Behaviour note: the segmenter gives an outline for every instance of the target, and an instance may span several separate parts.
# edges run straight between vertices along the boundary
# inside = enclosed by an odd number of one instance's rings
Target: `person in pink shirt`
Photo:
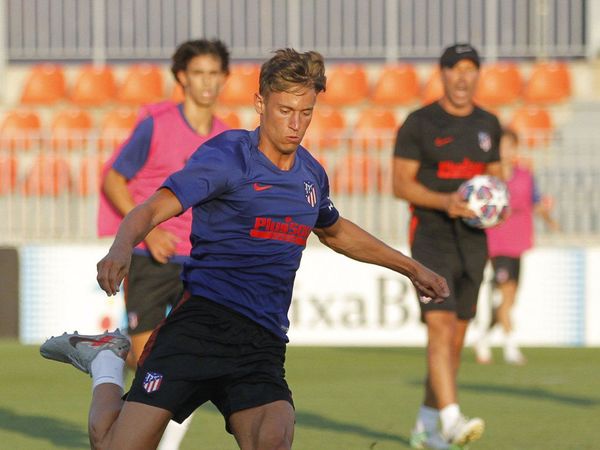
[[[176,81],[183,88],[184,100],[179,104],[167,101],[143,107],[140,120],[130,136],[106,163],[103,175],[98,221],[99,236],[115,235],[122,218],[138,204],[150,197],[172,173],[181,169],[194,151],[202,144],[229,128],[214,115],[216,102],[229,72],[229,51],[221,41],[201,39],[182,43],[173,54],[171,70]],[[190,210],[165,222],[149,233],[144,241],[134,249],[130,271],[124,283],[124,290],[131,348],[127,364],[134,368],[153,330],[164,318],[168,309],[172,308],[182,298],[184,291],[181,275],[183,264],[189,256],[191,247],[190,236],[192,214]],[[159,450],[177,449],[189,422],[178,432],[171,430],[179,425],[172,422],[164,436]]]
[[[524,253],[533,246],[534,234],[533,214],[538,213],[552,230],[558,230],[558,223],[550,216],[551,204],[547,199],[543,199],[538,190],[531,170],[518,157],[518,136],[513,130],[505,129],[502,136],[500,148],[503,177],[509,188],[511,213],[507,220],[495,227],[487,229],[488,252],[494,271],[494,285],[501,293],[501,303],[493,312],[490,326],[476,343],[475,347],[477,362],[484,364],[491,363],[492,357],[489,341],[490,331],[498,324],[502,327],[504,338],[504,358],[507,363],[520,365],[525,364],[526,360],[515,341],[511,316],[518,288],[521,258]]]

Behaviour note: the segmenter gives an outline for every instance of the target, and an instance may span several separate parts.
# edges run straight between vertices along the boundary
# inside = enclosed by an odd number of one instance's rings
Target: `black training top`
[[[499,143],[501,135],[501,126],[496,116],[478,107],[468,116],[455,116],[447,113],[436,101],[411,113],[398,131],[394,151],[394,156],[421,161],[416,180],[431,190],[446,193],[456,191],[462,182],[484,172],[488,163],[499,161]],[[415,207],[415,213],[426,212],[427,208]],[[441,210],[439,214],[446,215]]]

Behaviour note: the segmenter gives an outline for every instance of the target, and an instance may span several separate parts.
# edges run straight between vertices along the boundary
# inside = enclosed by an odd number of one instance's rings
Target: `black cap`
[[[466,59],[471,60],[479,69],[480,65],[480,59],[477,52],[470,44],[464,43],[458,43],[445,49],[440,59],[440,67],[444,68],[445,67],[451,68],[462,59]]]

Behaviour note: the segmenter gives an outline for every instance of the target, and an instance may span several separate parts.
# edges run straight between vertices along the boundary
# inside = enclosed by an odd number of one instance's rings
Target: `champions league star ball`
[[[505,183],[499,179],[488,175],[478,175],[461,184],[458,191],[461,198],[468,202],[469,208],[475,212],[478,217],[462,219],[469,225],[478,228],[486,228],[493,227],[506,218],[509,212],[509,195],[507,187]]]

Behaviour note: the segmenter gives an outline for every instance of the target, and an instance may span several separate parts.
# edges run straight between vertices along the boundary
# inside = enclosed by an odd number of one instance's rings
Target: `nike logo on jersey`
[[[271,188],[273,186],[271,185],[263,185],[258,183],[254,183],[253,186],[254,190],[257,191],[263,191]]]
[[[436,137],[434,140],[434,145],[437,147],[441,147],[446,145],[454,141],[454,138],[452,137]]]

